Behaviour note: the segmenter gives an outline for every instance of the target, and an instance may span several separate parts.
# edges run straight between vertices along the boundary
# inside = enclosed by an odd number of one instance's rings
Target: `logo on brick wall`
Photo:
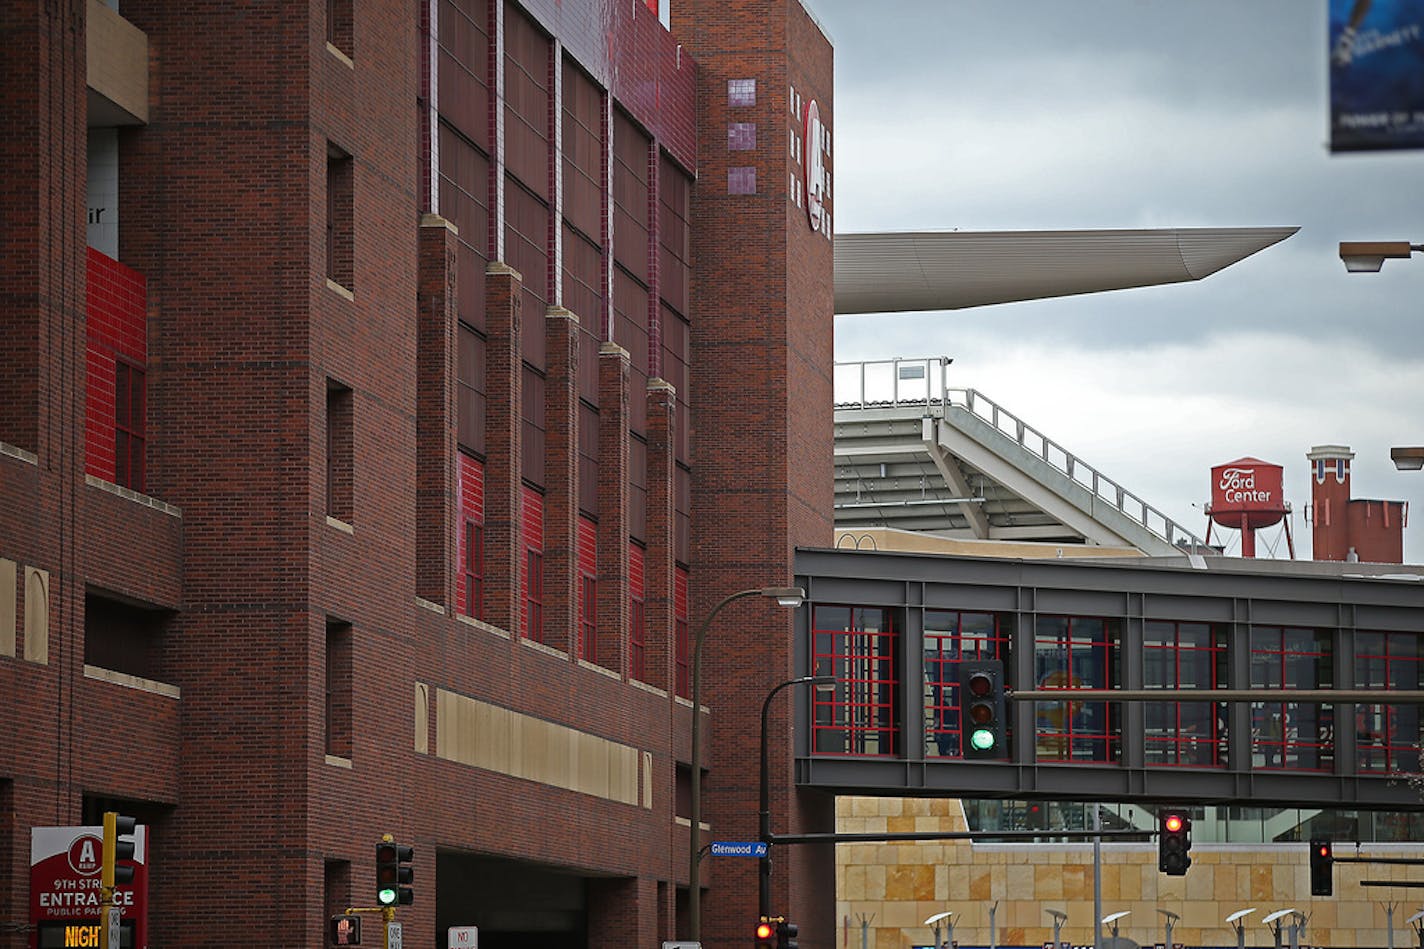
[[[830,229],[829,216],[825,208],[825,199],[827,194],[826,159],[829,153],[829,133],[820,120],[819,108],[816,100],[812,99],[805,106],[805,126],[803,158],[803,172],[808,220],[812,231],[820,231],[828,236]]]

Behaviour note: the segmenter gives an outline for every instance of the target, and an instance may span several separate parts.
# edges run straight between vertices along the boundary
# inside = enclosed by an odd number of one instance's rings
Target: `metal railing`
[[[964,409],[1029,454],[1041,460],[1113,508],[1172,545],[1186,549],[1205,548],[1203,539],[977,390],[949,387],[947,377],[948,357],[924,357],[835,364],[836,408],[910,407],[939,408],[941,413],[953,405]],[[849,399],[842,398],[842,385],[848,386]]]

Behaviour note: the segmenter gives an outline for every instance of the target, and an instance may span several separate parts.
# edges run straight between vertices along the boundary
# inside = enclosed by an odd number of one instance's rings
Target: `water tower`
[[[1294,560],[1293,539],[1290,522],[1286,516],[1291,512],[1291,505],[1283,499],[1283,468],[1250,456],[1211,468],[1212,497],[1205,511],[1209,517],[1206,540],[1210,545],[1212,524],[1241,531],[1241,553],[1243,557],[1255,558],[1255,531],[1284,521],[1289,555]]]

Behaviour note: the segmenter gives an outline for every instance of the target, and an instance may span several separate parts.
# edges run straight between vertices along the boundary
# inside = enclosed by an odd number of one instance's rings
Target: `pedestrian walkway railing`
[[[1171,545],[1189,550],[1206,546],[1197,535],[974,388],[952,388],[948,384],[949,357],[922,357],[835,364],[835,405],[836,409],[919,408],[926,414],[953,421],[951,409],[962,409],[1017,446],[1018,451],[1038,459]]]

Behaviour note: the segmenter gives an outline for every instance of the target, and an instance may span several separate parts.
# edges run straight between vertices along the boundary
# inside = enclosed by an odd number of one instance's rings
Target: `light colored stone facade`
[[[839,949],[902,949],[932,943],[933,933],[922,921],[942,911],[953,910],[954,937],[962,947],[990,945],[989,906],[996,901],[997,946],[1040,946],[1052,939],[1051,908],[1069,914],[1059,939],[1080,947],[1093,940],[1093,844],[979,844],[957,841],[843,844],[836,846],[838,922],[842,928]],[[1424,903],[1424,889],[1360,885],[1360,880],[1424,881],[1424,866],[1339,863],[1334,868],[1334,897],[1310,897],[1307,845],[1192,844],[1192,866],[1185,877],[1168,877],[1158,871],[1156,843],[1103,843],[1102,848],[1102,913],[1132,912],[1120,922],[1119,936],[1150,946],[1164,939],[1162,908],[1179,914],[1172,939],[1189,947],[1235,947],[1238,939],[1224,917],[1251,906],[1258,910],[1246,920],[1246,946],[1273,947],[1275,935],[1260,920],[1275,910],[1293,908],[1308,914],[1308,927],[1301,944],[1343,949],[1387,946],[1386,905],[1394,902],[1394,946],[1410,946],[1419,941],[1405,921]],[[837,801],[837,829],[841,833],[967,831],[961,802],[950,799],[846,797]],[[1363,856],[1424,857],[1424,845],[1371,845],[1359,851]],[[1354,855],[1354,844],[1335,843],[1336,856]]]

